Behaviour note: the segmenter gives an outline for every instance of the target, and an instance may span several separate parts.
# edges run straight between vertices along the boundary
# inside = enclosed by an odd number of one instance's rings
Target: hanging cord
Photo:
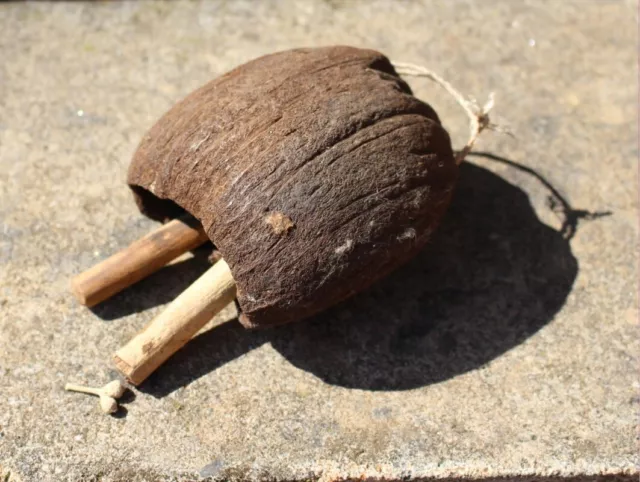
[[[447,81],[435,73],[424,67],[408,63],[398,62],[392,62],[396,72],[400,75],[419,77],[425,77],[437,83],[448,92],[465,111],[469,119],[470,133],[470,137],[463,149],[456,153],[455,159],[457,166],[461,163],[472,149],[479,135],[486,129],[502,132],[512,135],[510,131],[505,128],[492,123],[490,119],[489,114],[494,106],[494,93],[490,93],[487,101],[481,108],[475,99],[470,98],[466,98]]]

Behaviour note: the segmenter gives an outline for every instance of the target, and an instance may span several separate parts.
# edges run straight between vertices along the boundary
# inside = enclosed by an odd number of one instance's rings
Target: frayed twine
[[[492,123],[490,119],[489,115],[495,104],[494,97],[494,92],[490,93],[488,99],[483,106],[480,106],[475,99],[466,97],[459,92],[447,81],[435,73],[424,67],[409,63],[397,62],[392,62],[396,72],[400,75],[419,77],[425,77],[437,83],[447,91],[466,112],[470,123],[470,137],[463,149],[456,153],[455,159],[457,166],[461,163],[472,149],[480,134],[486,129],[504,133],[513,136],[512,132],[508,128]]]

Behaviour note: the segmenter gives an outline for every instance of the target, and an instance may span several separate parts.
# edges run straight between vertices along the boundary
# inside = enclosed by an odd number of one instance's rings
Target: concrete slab
[[[406,2],[241,0],[232,2],[21,2],[0,4],[0,406],[0,472],[6,481],[328,480],[366,478],[392,480],[600,480],[637,478],[636,426],[638,405],[637,256],[637,3],[630,1],[477,1]],[[92,311],[77,305],[68,293],[69,278],[152,228],[137,212],[123,181],[130,156],[143,133],[174,102],[211,78],[258,55],[290,47],[339,43],[377,48],[394,59],[428,65],[477,98],[497,92],[496,120],[509,123],[517,138],[487,134],[462,170],[461,183],[447,220],[429,248],[412,263],[362,295],[306,323],[259,333],[247,333],[236,323],[232,307],[139,390],[116,419],[100,414],[95,399],[63,392],[65,381],[101,384],[111,379],[110,356],[206,267],[202,252],[170,267]],[[423,80],[409,80],[417,95],[434,104],[458,146],[465,141],[466,118],[446,96]]]

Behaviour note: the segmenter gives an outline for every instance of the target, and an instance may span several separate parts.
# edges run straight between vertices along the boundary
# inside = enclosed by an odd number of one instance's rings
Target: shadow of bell
[[[450,208],[441,226],[430,243],[415,259],[364,293],[305,322],[274,330],[269,339],[275,349],[297,367],[312,373],[328,383],[345,387],[372,390],[404,390],[442,381],[481,366],[522,342],[551,320],[564,303],[576,277],[578,266],[567,240],[558,232],[539,221],[525,192],[487,170],[465,162],[461,167],[459,183]]]
[[[486,169],[464,162],[460,169],[460,179],[449,211],[432,240],[416,258],[366,291],[308,320],[261,331],[246,331],[235,320],[218,326],[194,338],[141,386],[141,390],[161,397],[265,343],[269,343],[296,367],[309,372],[330,384],[366,390],[406,390],[442,381],[480,367],[523,341],[549,322],[563,305],[577,274],[578,266],[567,239],[561,233],[540,222],[524,192]]]

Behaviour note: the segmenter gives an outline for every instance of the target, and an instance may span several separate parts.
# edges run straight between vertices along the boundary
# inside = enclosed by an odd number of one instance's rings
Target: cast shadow
[[[269,343],[296,367],[309,372],[330,384],[366,390],[406,390],[442,381],[481,367],[528,338],[553,319],[570,292],[578,271],[578,264],[568,244],[580,218],[592,219],[610,213],[592,213],[576,210],[538,173],[507,159],[489,154],[476,154],[523,169],[541,180],[563,211],[566,223],[559,232],[539,221],[525,192],[486,169],[465,162],[461,167],[460,177],[452,205],[430,244],[416,258],[368,290],[323,313],[303,322],[260,331],[247,331],[234,321],[216,327],[198,336],[175,355],[140,387],[141,391],[162,397],[232,360],[265,343]]]

